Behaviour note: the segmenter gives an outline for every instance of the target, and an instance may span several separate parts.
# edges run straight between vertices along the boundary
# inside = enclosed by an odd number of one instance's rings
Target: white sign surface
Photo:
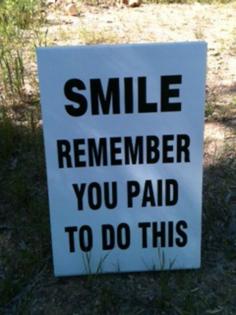
[[[170,269],[199,268],[201,255],[201,211],[203,136],[205,76],[206,66],[206,44],[202,42],[188,43],[70,47],[38,48],[38,61],[46,156],[53,254],[55,275],[59,276],[103,272],[120,272]]]

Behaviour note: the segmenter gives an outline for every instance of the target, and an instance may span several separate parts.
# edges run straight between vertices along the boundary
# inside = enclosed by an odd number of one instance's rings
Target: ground
[[[79,5],[79,16],[65,16],[63,9],[51,6],[48,10],[46,29],[48,45],[64,45],[108,43],[137,43],[205,40],[208,45],[207,95],[205,129],[203,213],[202,266],[200,270],[174,271],[111,275],[99,275],[58,279],[53,276],[50,242],[48,210],[41,124],[38,120],[31,119],[31,134],[26,127],[8,121],[1,130],[6,139],[10,136],[12,140],[4,143],[7,148],[1,162],[0,183],[1,187],[0,210],[0,313],[5,314],[164,314],[172,315],[179,314],[215,314],[236,315],[236,210],[233,200],[236,174],[236,22],[236,2],[228,4],[144,4],[137,8],[131,8],[115,6],[99,6]],[[28,71],[36,71],[35,63],[29,63]]]

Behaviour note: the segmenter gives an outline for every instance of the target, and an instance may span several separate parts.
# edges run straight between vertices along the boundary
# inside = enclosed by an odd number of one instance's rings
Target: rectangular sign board
[[[56,276],[76,275],[92,273],[143,271],[169,269],[199,268],[201,256],[201,223],[203,138],[206,56],[206,45],[203,41],[189,43],[59,47],[37,49],[38,60],[48,183],[54,270]]]

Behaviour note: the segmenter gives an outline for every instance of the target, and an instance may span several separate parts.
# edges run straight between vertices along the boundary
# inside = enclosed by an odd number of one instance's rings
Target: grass
[[[45,241],[48,236],[48,228],[47,201],[45,193],[45,172],[43,160],[43,153],[42,132],[38,125],[39,117],[39,104],[37,90],[34,95],[27,95],[24,89],[26,82],[35,82],[34,73],[31,78],[26,73],[26,65],[32,57],[32,52],[40,35],[39,28],[43,22],[42,6],[40,2],[31,0],[15,1],[6,0],[0,3],[0,38],[1,42],[0,51],[0,94],[0,145],[2,149],[0,157],[1,168],[0,183],[1,188],[0,209],[1,222],[0,227],[0,263],[3,267],[4,276],[0,283],[0,305],[6,304],[19,293],[22,288],[37,271],[41,264],[43,258],[49,247]]]
[[[27,60],[29,63],[29,50],[30,50],[40,43],[41,37],[39,29],[44,22],[45,15],[43,9],[43,5],[41,1],[31,0],[14,1],[12,0],[5,0],[0,2],[0,39],[1,43],[0,50],[0,65],[1,87],[3,91],[0,97],[0,101],[6,103],[13,105],[16,100],[17,104],[20,100],[24,101],[25,93],[24,89],[26,81],[26,77],[25,64]],[[30,82],[29,74],[27,80]]]
[[[79,35],[80,41],[84,44],[88,45],[101,44],[109,44],[116,43],[117,41],[115,34],[110,31],[105,31],[107,30],[101,31],[90,30],[84,27],[79,29]]]
[[[13,1],[6,1],[0,4],[0,18],[4,19],[4,14],[13,10],[12,15],[6,24],[0,26],[0,35],[3,42],[0,49],[2,55],[1,62],[0,133],[0,163],[1,167],[0,178],[0,313],[11,314],[53,313],[60,314],[159,314],[180,315],[217,314],[234,315],[236,311],[235,297],[236,293],[236,275],[235,234],[229,233],[229,226],[234,219],[235,208],[227,201],[227,197],[236,180],[236,150],[234,141],[235,130],[230,130],[232,137],[228,138],[224,146],[213,153],[210,164],[204,168],[203,243],[203,265],[200,271],[166,271],[135,274],[134,273],[111,275],[90,275],[78,278],[56,279],[52,276],[49,224],[49,219],[42,133],[38,94],[29,95],[24,92],[24,85],[28,79],[26,66],[29,56],[25,60],[26,49],[31,55],[36,43],[35,38],[41,38],[40,26],[43,20],[36,21],[36,26],[31,24],[37,8],[25,0],[19,4]],[[234,99],[224,107],[220,106],[218,91],[209,90],[205,115],[209,119],[226,125],[234,112],[236,104]],[[82,27],[80,35],[85,44],[115,42],[116,38],[112,32],[95,32]],[[90,270],[89,257],[85,258],[85,267]],[[164,257],[159,253],[160,262],[164,264]],[[29,3],[29,7],[20,7],[23,3]],[[96,269],[101,270],[103,259]]]
[[[0,207],[1,223],[6,228],[2,230],[0,225],[0,241],[1,247],[0,260],[5,268],[5,276],[0,285],[0,289],[1,303],[8,303],[11,298],[16,295],[25,283],[29,280],[39,267],[43,258],[49,247],[46,241],[48,237],[48,224],[47,201],[45,193],[45,175],[43,159],[43,153],[42,132],[30,119],[27,125],[16,125],[5,110],[2,114],[0,121],[0,135],[1,133],[0,146],[5,148],[0,158],[1,167],[0,187],[1,185],[1,202]]]
[[[213,101],[212,101],[209,96],[209,99],[207,99],[205,109],[205,114],[206,120],[211,121],[216,121],[223,122],[228,121],[234,118],[235,117],[236,101],[234,98],[231,101],[231,102],[224,104],[218,103],[217,100]]]

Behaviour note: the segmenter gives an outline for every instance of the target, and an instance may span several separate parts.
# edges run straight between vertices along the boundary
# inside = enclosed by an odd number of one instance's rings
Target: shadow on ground
[[[42,133],[41,128],[33,117],[17,125],[13,119],[6,116],[2,113],[0,124],[1,169],[0,178],[0,312],[4,314],[153,314],[236,314],[236,256],[235,251],[236,229],[236,210],[231,201],[231,191],[236,179],[236,154],[235,145],[228,143],[220,154],[204,169],[203,214],[202,268],[198,270],[119,274],[115,275],[98,275],[58,279],[53,277],[51,256],[47,194]]]

